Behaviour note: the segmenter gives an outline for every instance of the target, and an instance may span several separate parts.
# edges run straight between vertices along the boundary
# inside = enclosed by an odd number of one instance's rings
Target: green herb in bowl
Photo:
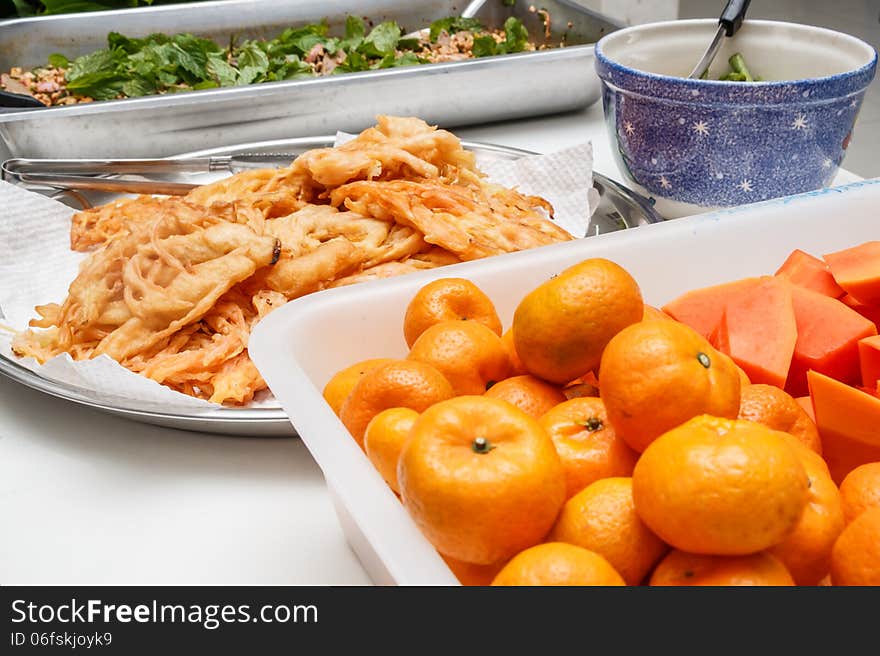
[[[740,81],[749,82],[762,81],[761,77],[754,77],[747,66],[741,53],[736,53],[729,58],[728,62],[731,70],[720,78],[721,81]]]

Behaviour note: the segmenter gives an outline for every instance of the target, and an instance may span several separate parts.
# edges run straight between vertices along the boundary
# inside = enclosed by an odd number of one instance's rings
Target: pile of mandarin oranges
[[[619,265],[604,259],[588,259],[542,283],[522,299],[506,332],[490,298],[468,279],[442,278],[423,286],[407,306],[402,332],[410,351],[405,359],[369,359],[338,372],[325,386],[324,397],[427,538],[464,585],[880,585],[880,463],[863,463],[835,483],[822,456],[822,439],[808,412],[781,388],[750,382],[742,370],[694,330],[645,304],[636,281]]]

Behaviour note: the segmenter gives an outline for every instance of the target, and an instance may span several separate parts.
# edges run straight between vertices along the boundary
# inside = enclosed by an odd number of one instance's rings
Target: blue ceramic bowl
[[[714,34],[718,21],[707,19],[648,24],[620,30],[601,39],[596,47],[596,70],[602,82],[606,123],[621,169],[631,185],[655,199],[658,211],[667,217],[688,215],[711,208],[739,205],[822,188],[831,184],[844,157],[866,89],[876,73],[877,53],[871,46],[854,37],[818,27],[771,21],[747,20],[735,38],[726,40],[710,71],[708,80],[686,79]],[[729,69],[728,58],[735,52],[741,52],[753,74],[769,81],[749,82],[717,81]]]

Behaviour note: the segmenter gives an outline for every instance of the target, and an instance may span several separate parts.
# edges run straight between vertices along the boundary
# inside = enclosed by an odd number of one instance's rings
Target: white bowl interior
[[[869,64],[874,56],[874,49],[859,39],[836,31],[801,24],[747,19],[737,34],[731,39],[726,38],[709,71],[709,78],[716,80],[729,71],[728,58],[737,52],[742,53],[751,73],[767,81],[787,81],[831,76],[855,70]],[[625,29],[611,34],[603,40],[602,51],[607,58],[631,68],[657,74],[686,78],[708,46],[717,28],[717,19],[696,19],[649,24]]]

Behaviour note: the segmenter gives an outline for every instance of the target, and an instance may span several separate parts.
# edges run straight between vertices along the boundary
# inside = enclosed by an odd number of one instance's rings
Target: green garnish
[[[107,47],[69,61],[63,54],[49,56],[49,66],[65,69],[67,90],[73,95],[101,100],[234,86],[429,63],[432,46],[443,32],[450,34],[466,31],[474,34],[473,57],[481,57],[524,51],[528,46],[528,31],[518,19],[511,17],[504,24],[504,41],[498,42],[477,19],[452,17],[436,21],[430,25],[430,44],[413,38],[402,39],[402,28],[394,21],[383,22],[368,30],[362,18],[348,15],[342,37],[330,36],[327,21],[286,30],[272,40],[245,40],[239,43],[233,36],[225,48],[213,41],[188,34],[153,34],[143,38],[132,38],[113,32],[108,35]]]
[[[480,21],[474,18],[452,17],[435,20],[430,26],[429,33],[429,38],[432,43],[436,42],[441,32],[445,31],[450,35],[455,33],[464,31],[479,32],[485,31],[484,27]]]
[[[520,20],[514,17],[509,17],[504,24],[505,40],[499,43],[490,35],[474,37],[473,52],[475,57],[480,57],[522,52],[528,44],[528,31]]]
[[[722,81],[744,81],[746,82],[761,81],[761,77],[753,77],[744,60],[743,56],[739,53],[735,53],[728,60],[731,70],[719,79]]]

